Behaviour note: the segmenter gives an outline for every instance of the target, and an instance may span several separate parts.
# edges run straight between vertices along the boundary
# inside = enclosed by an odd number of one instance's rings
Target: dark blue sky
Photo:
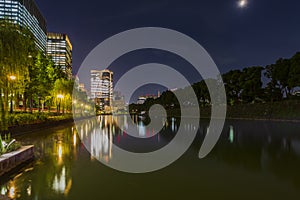
[[[107,38],[120,32],[133,28],[150,26],[170,28],[189,35],[201,44],[211,55],[222,72],[232,69],[258,65],[270,64],[280,57],[291,57],[295,52],[300,51],[300,0],[250,0],[247,8],[242,9],[237,7],[237,0],[190,0],[186,1],[174,0],[111,0],[107,1],[95,0],[82,1],[66,0],[36,0],[47,21],[49,31],[67,33],[70,37],[73,44],[73,71],[76,72],[83,60],[94,47]],[[116,77],[133,66],[151,61],[160,61],[166,64],[176,63],[184,68],[184,61],[176,60],[172,56],[162,52],[150,51],[126,56],[116,61],[113,65]],[[192,70],[186,73],[192,82],[197,81],[199,77],[194,75]]]

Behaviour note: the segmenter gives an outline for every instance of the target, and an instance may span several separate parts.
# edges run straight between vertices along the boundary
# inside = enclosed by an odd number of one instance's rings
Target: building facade
[[[95,100],[96,105],[100,106],[101,111],[111,111],[112,107],[113,93],[113,74],[114,73],[109,70],[91,70],[91,99]]]
[[[33,34],[35,38],[35,42],[38,48],[44,52],[46,51],[47,37],[46,32],[47,34],[47,27],[45,18],[43,16],[39,10],[34,0],[0,0],[0,19],[6,19],[13,22],[13,23],[18,24],[23,27],[28,27]]]
[[[47,36],[47,55],[51,56],[53,61],[54,61],[55,65],[61,67],[62,69],[70,80],[72,77],[72,45],[68,36],[69,35],[58,33],[48,33]]]
[[[120,91],[114,91],[113,97],[112,108],[113,113],[118,114],[118,113],[122,114],[126,113],[127,109],[126,110],[125,96],[122,95]]]

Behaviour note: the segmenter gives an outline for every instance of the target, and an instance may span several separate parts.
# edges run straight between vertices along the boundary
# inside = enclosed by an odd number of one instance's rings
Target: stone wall
[[[4,154],[1,156],[0,157],[0,176],[1,176],[8,172],[12,170],[21,164],[29,160],[34,158],[34,146],[25,146],[23,147],[22,147],[18,150],[10,153]]]

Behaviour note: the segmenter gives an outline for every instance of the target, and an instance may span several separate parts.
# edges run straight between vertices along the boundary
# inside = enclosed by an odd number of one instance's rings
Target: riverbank
[[[20,125],[16,125],[12,126],[9,127],[7,132],[11,134],[12,136],[16,136],[25,134],[30,133],[36,131],[42,130],[48,128],[65,125],[66,124],[70,124],[74,123],[74,118],[72,114],[68,114],[66,115],[62,115],[54,117],[48,118],[46,120],[34,122],[35,123],[28,123]],[[84,116],[80,117],[77,117],[76,120],[81,120],[90,118],[95,116]]]
[[[32,145],[28,146],[24,146],[19,149],[15,151],[4,154],[0,156],[0,176],[2,176],[11,171],[20,165],[34,158],[34,146]]]
[[[227,112],[226,119],[239,120],[259,120],[289,122],[300,122],[300,100],[289,100],[291,101],[286,101],[270,103],[243,104],[227,107]],[[24,134],[34,131],[39,130],[50,127],[62,125],[66,123],[74,123],[73,114],[57,115],[59,116],[51,115],[45,117],[45,113],[43,118],[39,117],[35,117],[37,120],[32,123],[23,120],[23,124],[21,123],[22,121],[14,121],[15,125],[10,126],[8,132],[13,135],[17,135]],[[200,114],[201,118],[211,119],[211,107],[200,107]],[[170,109],[167,111],[169,116],[179,117],[181,113],[179,109]],[[15,115],[15,118],[21,118],[16,116],[18,115]],[[38,115],[41,116],[41,114]]]
[[[73,115],[70,113],[63,114],[49,113],[13,113],[15,114],[10,114],[8,117],[8,124],[9,126],[7,131],[0,132],[3,135],[7,133],[9,133],[13,135],[18,135],[30,132],[37,130],[43,129],[48,127],[55,126],[70,122],[73,122]]]
[[[247,120],[258,120],[277,121],[300,122],[300,101],[296,100],[286,101],[270,103],[243,104],[231,106],[227,106],[227,110],[226,119]],[[201,118],[211,118],[211,107],[207,106],[208,107],[200,107],[200,114]],[[169,116],[180,116],[181,114],[180,109],[171,109],[167,111]],[[193,109],[192,107],[188,109]],[[194,116],[189,116],[192,117]]]
[[[8,132],[12,134],[12,136],[21,135],[29,133],[51,127],[63,125],[64,124],[73,123],[74,121],[73,117],[69,118],[60,120],[52,120],[36,123],[30,124],[18,125],[10,127],[9,128]]]

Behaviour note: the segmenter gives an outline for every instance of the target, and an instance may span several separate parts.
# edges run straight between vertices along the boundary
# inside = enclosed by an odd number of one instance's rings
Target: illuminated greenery
[[[10,125],[33,123],[41,119],[34,115],[34,110],[36,110],[40,113],[46,111],[50,112],[52,108],[59,105],[61,108],[58,114],[70,112],[72,109],[72,92],[74,81],[67,79],[65,74],[60,66],[55,66],[51,58],[45,55],[44,53],[37,50],[32,33],[27,28],[23,28],[8,21],[2,19],[0,22],[0,92],[0,131],[7,131]],[[26,113],[29,111],[32,114],[12,115],[13,107],[19,107],[21,101],[22,111]],[[9,106],[14,104],[9,102],[15,102],[14,106]],[[20,108],[17,112],[21,112]],[[12,112],[9,114],[9,110]]]
[[[15,93],[23,93],[25,89],[25,80],[28,80],[29,72],[28,66],[32,65],[31,59],[27,59],[29,55],[33,56],[36,52],[35,47],[33,36],[29,30],[25,28],[22,28],[5,20],[0,20],[0,78],[0,97],[0,130],[7,130],[8,102],[10,93],[12,96],[12,90]],[[9,76],[16,76],[16,80],[10,80]]]

